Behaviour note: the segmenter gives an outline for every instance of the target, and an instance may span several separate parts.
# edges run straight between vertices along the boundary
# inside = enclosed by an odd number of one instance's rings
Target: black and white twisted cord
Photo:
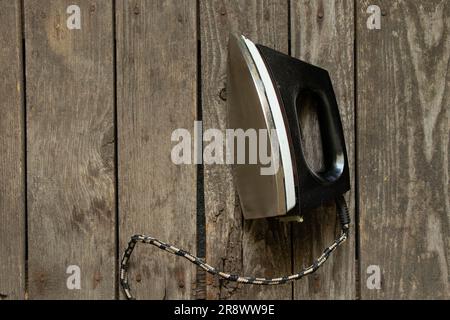
[[[120,270],[120,282],[127,299],[135,299],[131,292],[131,289],[128,280],[128,270],[130,257],[137,243],[150,244],[157,247],[162,250],[184,258],[213,275],[227,280],[245,284],[262,285],[275,285],[282,284],[302,278],[307,275],[313,273],[327,260],[331,253],[347,239],[349,232],[349,226],[350,220],[347,207],[343,197],[338,197],[336,201],[337,212],[341,223],[341,232],[334,242],[324,250],[320,257],[314,260],[312,264],[299,272],[288,276],[284,276],[276,278],[262,278],[245,276],[241,276],[220,271],[208,264],[204,262],[199,258],[188,252],[149,236],[145,235],[136,235],[132,236],[130,241],[121,261]]]

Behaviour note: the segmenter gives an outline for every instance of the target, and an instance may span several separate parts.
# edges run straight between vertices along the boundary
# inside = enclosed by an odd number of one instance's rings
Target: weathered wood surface
[[[113,26],[112,1],[95,2],[83,0],[76,1],[81,9],[81,30],[69,30],[66,25],[67,15],[66,10],[72,1],[61,0],[45,2],[36,0],[29,0],[24,2],[26,63],[27,155],[28,237],[29,299],[56,299],[115,298],[115,243],[114,154]],[[78,265],[81,270],[81,290],[68,290],[66,283],[68,275],[66,271],[69,265]]]
[[[222,165],[205,165],[204,178],[206,222],[206,260],[212,264],[232,273],[261,276],[276,276],[291,273],[291,242],[289,225],[267,220],[243,221],[240,207],[232,179],[229,167]],[[226,129],[226,74],[228,37],[230,32],[240,33],[250,37],[253,41],[273,47],[281,51],[288,52],[288,9],[286,1],[276,0],[218,1],[200,0],[201,61],[202,112],[204,129],[214,128],[222,130]],[[207,280],[207,299],[214,299],[292,299],[292,284],[268,287],[244,286],[219,280],[208,275]]]
[[[449,284],[449,217],[450,210],[449,195],[449,121],[450,87],[449,61],[450,55],[450,3],[446,1],[380,1],[360,1],[357,8],[358,22],[357,26],[358,122],[358,160],[360,195],[361,253],[361,290],[362,298],[410,299],[415,298],[450,298]],[[366,9],[370,3],[379,5],[383,13],[380,30],[367,30],[366,25]],[[366,270],[369,265],[379,265],[382,275],[381,290],[369,290],[366,286]]]
[[[197,28],[196,5],[194,1],[167,0],[147,1],[118,1],[116,10],[117,20],[117,63],[118,128],[120,247],[121,254],[131,236],[136,233],[148,234],[192,252],[196,252],[196,165],[174,165],[171,160],[171,148],[176,143],[171,142],[171,134],[175,129],[186,128],[192,132],[197,110]],[[194,298],[196,267],[184,260],[151,247],[139,246],[132,258],[130,276],[136,296],[140,298],[167,299]]]
[[[340,107],[351,169],[352,189],[347,198],[352,213],[359,208],[359,231],[353,222],[351,237],[317,273],[296,283],[270,287],[240,286],[208,276],[206,286],[196,280],[197,269],[186,261],[153,248],[140,245],[132,257],[130,275],[137,298],[171,299],[184,298],[232,299],[417,298],[449,298],[450,209],[448,183],[450,79],[450,5],[448,1],[378,0],[351,1],[221,0],[90,1],[86,0],[23,1],[0,0],[0,155],[0,299],[115,298],[118,291],[117,262],[131,234],[146,233],[196,253],[198,243],[196,217],[197,173],[196,165],[174,165],[171,161],[171,132],[179,127],[192,130],[199,106],[206,128],[225,129],[227,44],[229,32],[242,33],[255,41],[291,54],[329,70]],[[237,274],[273,276],[292,273],[310,262],[331,242],[338,231],[333,205],[307,214],[302,225],[282,225],[271,220],[244,221],[228,167],[220,165],[205,165],[206,261]],[[318,132],[311,103],[302,117],[305,121],[304,140],[313,167],[320,167]],[[73,3],[81,7],[82,30],[68,30],[66,8]],[[367,6],[375,4],[382,8],[381,30],[367,30]],[[69,290],[66,285],[68,265],[78,265],[81,270],[81,290]],[[370,290],[366,285],[368,266],[381,267],[381,289]],[[22,49],[22,21],[25,29],[25,45]],[[117,120],[114,114],[115,98],[117,103]],[[26,61],[22,67],[22,50]]]
[[[351,230],[351,235],[345,244],[337,250],[324,266],[313,275],[295,283],[294,288],[294,299],[355,299],[355,266],[354,181],[354,152],[355,148],[354,131],[354,71],[353,67],[354,15],[353,0],[339,1],[313,1],[303,0],[291,2],[291,52],[293,56],[327,69],[330,73],[338,103],[344,131],[349,162],[350,166],[351,190],[346,196],[352,219]],[[334,204],[304,214],[304,223],[293,225],[293,252],[294,270],[298,270],[309,264],[322,253],[325,247],[332,243],[339,231],[339,223],[336,216]],[[320,132],[313,127],[317,124],[314,115],[314,108],[302,112],[304,119],[303,135],[305,142],[305,153],[313,167],[318,168],[321,161],[321,155]]]
[[[25,294],[25,244],[26,234],[25,230],[24,153],[24,116],[23,93],[22,37],[20,1],[0,0],[0,7],[0,63],[0,194],[0,299],[23,299]]]

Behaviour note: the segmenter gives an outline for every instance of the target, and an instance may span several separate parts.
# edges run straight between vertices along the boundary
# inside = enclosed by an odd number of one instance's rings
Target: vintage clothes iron
[[[228,109],[228,128],[239,129],[266,129],[270,133],[274,128],[278,139],[280,168],[275,175],[261,175],[262,164],[234,164],[234,179],[241,203],[243,214],[246,219],[298,215],[305,209],[317,207],[348,191],[350,186],[348,163],[343,132],[336,100],[329,75],[327,71],[261,45],[256,45],[244,36],[231,35],[229,42],[227,97]],[[308,165],[302,145],[298,111],[302,106],[298,104],[298,98],[305,91],[311,92],[319,101],[317,112],[321,135],[325,168],[320,172],[314,172]]]

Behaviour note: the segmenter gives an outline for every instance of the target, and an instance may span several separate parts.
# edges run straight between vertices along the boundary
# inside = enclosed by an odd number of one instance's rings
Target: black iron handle
[[[318,100],[317,109],[317,113],[319,122],[324,160],[325,168],[320,172],[314,172],[310,169],[311,173],[315,175],[324,184],[329,184],[337,180],[341,175],[344,169],[345,163],[345,155],[344,157],[345,143],[343,138],[342,127],[337,102],[330,78],[328,72],[320,68],[314,67],[307,80],[305,86],[302,90],[310,90]]]

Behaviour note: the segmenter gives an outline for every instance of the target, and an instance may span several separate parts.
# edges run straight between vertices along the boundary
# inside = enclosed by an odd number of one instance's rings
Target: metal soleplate
[[[249,40],[241,36],[230,35],[229,47],[227,96],[228,108],[228,129],[257,129],[267,129],[270,136],[278,141],[279,153],[271,151],[278,146],[271,146],[268,140],[268,153],[271,157],[270,163],[279,162],[279,168],[274,175],[261,175],[261,168],[267,168],[270,164],[262,164],[258,153],[257,164],[248,164],[248,156],[249,146],[246,144],[246,164],[236,164],[237,149],[235,140],[233,174],[235,183],[240,199],[244,217],[248,219],[272,217],[285,215],[288,210],[295,206],[296,200],[291,158],[286,130],[275,90],[266,67],[255,45]],[[276,136],[272,134],[276,128]]]

